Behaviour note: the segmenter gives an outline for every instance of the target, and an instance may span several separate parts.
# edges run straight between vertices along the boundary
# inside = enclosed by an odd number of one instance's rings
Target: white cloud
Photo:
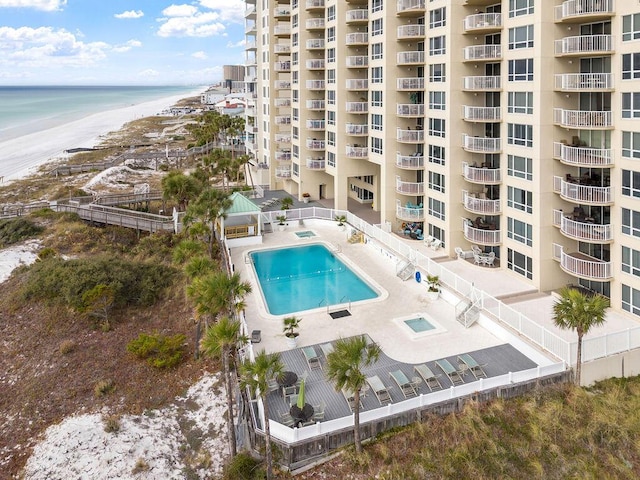
[[[166,19],[160,27],[157,34],[162,37],[208,37],[222,34],[225,29],[225,25],[219,22],[219,15],[213,11],[209,13],[199,13],[193,16],[182,16]]]
[[[118,14],[114,14],[114,17],[120,19],[135,19],[140,18],[144,16],[144,13],[140,10],[135,11],[133,10],[129,10]]]
[[[239,41],[234,43],[232,42],[228,42],[226,46],[228,48],[233,48],[244,47],[246,43],[245,39],[243,39]]]
[[[184,5],[171,5],[162,11],[162,15],[169,17],[184,17],[196,15],[198,11],[197,7],[190,5],[182,4]]]
[[[221,20],[237,23],[244,23],[244,14],[246,7],[244,1],[240,0],[200,0],[200,6],[219,12]]]
[[[199,59],[203,59],[203,60],[208,58],[207,54],[203,51],[197,51],[199,52],[194,52],[191,56],[194,58]]]
[[[147,70],[140,71],[137,76],[148,78],[154,78],[159,76],[160,72],[156,70],[152,69],[145,69]]]
[[[0,0],[0,8],[4,7],[27,8],[31,8],[44,11],[55,11],[62,10],[62,7],[66,6],[68,0]]]
[[[243,23],[245,7],[243,0],[200,0],[198,6],[190,4],[171,5],[162,11],[163,17],[158,19],[160,26],[157,33],[162,37],[207,37],[219,35],[225,36],[225,23]]]
[[[132,48],[141,47],[142,45],[141,41],[135,40],[130,40],[125,43],[126,44],[118,45],[113,47],[113,51],[120,53],[126,52],[132,49]]]

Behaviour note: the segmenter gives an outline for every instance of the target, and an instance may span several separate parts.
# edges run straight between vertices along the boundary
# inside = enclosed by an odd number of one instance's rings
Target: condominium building
[[[247,111],[248,148],[255,155],[258,180],[271,188],[281,188],[300,198],[306,192],[314,199],[333,199],[335,208],[348,209],[348,200],[370,205],[394,231],[420,230],[423,237],[437,239],[447,254],[477,246],[483,253],[496,255],[495,268],[528,281],[538,290],[549,291],[571,283],[608,295],[614,309],[640,315],[640,167],[634,164],[640,157],[640,2],[633,0],[246,0],[246,90],[251,103]]]

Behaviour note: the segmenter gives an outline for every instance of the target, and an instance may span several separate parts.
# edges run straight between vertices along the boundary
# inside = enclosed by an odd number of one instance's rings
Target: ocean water
[[[99,112],[126,107],[132,105],[184,93],[186,97],[198,87],[156,86],[149,87],[133,86],[0,86],[0,143],[30,133],[34,133],[52,128],[84,117]]]

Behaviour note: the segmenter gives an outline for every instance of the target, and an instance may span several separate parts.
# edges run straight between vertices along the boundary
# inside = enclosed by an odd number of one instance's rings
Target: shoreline
[[[92,148],[100,141],[100,137],[113,131],[120,129],[124,124],[137,119],[156,115],[183,99],[199,95],[204,91],[201,87],[192,91],[130,105],[126,107],[116,108],[92,114],[82,118],[38,132],[25,135],[0,143],[0,149],[3,157],[0,163],[0,185],[28,176],[36,171],[38,167],[57,158],[65,156],[64,151],[69,149],[80,148]]]

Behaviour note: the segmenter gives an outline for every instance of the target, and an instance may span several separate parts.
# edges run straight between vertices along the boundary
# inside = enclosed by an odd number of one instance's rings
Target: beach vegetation
[[[189,238],[184,238],[178,243],[172,251],[172,259],[174,263],[181,265],[185,263],[193,257],[201,255],[205,253],[205,246],[202,242]]]
[[[289,209],[293,206],[294,202],[294,201],[292,197],[283,197],[280,202],[282,211],[283,210],[287,210]]]
[[[202,277],[197,277],[187,286],[186,290],[188,297],[192,300],[195,305],[195,309],[198,315],[207,315],[211,320],[215,320],[218,315],[223,314],[227,314],[232,315],[244,307],[243,299],[251,292],[251,283],[241,280],[240,274],[236,273],[230,276],[224,271],[219,270]]]
[[[101,380],[96,383],[94,387],[94,393],[96,397],[101,397],[107,395],[115,390],[115,382],[111,379],[104,379],[106,380]]]
[[[116,433],[120,431],[121,425],[120,419],[121,419],[120,415],[114,415],[104,415],[102,419],[105,432],[110,433]]]
[[[179,171],[172,171],[162,178],[161,185],[164,199],[174,201],[177,205],[180,211],[185,211],[191,201],[195,199],[200,193],[202,189],[202,185],[200,181],[194,177]]]
[[[205,276],[217,270],[220,266],[213,260],[205,256],[198,256],[196,257],[192,257],[184,266],[184,271],[188,278],[192,279]]]
[[[178,365],[182,360],[185,348],[185,335],[179,334],[168,336],[159,333],[149,334],[141,333],[138,337],[127,344],[127,350],[139,359],[144,360],[153,367],[161,369],[172,368]]]
[[[223,480],[236,480],[240,479],[247,480],[260,480],[264,478],[265,474],[264,470],[261,467],[260,461],[251,456],[249,453],[242,452],[230,459],[224,468],[223,475]]]
[[[26,218],[19,217],[5,220],[0,220],[0,248],[2,248],[32,238],[36,237],[44,231],[44,227],[41,226]]]
[[[108,331],[110,327],[109,315],[115,301],[115,290],[111,285],[99,284],[84,292],[82,296],[83,305],[80,310],[88,317],[97,319],[103,331]]]
[[[61,342],[58,349],[61,355],[66,355],[71,353],[75,350],[77,346],[77,342],[73,340],[69,339],[68,339]]]
[[[190,204],[183,219],[184,226],[188,229],[194,224],[200,224],[207,227],[206,230],[202,229],[199,231],[206,231],[203,240],[206,244],[210,258],[214,258],[214,243],[216,239],[216,225],[220,219],[226,218],[226,211],[232,206],[232,202],[227,193],[213,188],[209,188],[202,191],[195,201]]]

